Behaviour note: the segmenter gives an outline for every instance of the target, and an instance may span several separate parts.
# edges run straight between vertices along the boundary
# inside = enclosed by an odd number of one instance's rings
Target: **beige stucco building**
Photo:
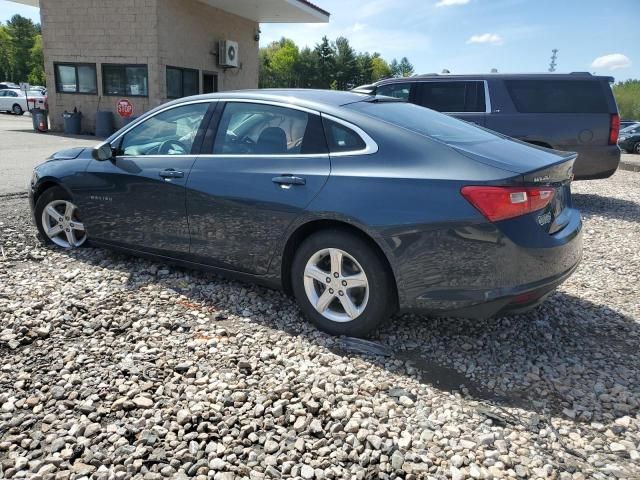
[[[116,128],[124,123],[127,115],[137,116],[170,99],[193,94],[235,89],[258,88],[258,45],[261,23],[307,23],[328,22],[329,14],[306,0],[15,0],[23,3],[40,7],[51,127],[58,130],[62,129],[62,113],[76,109],[82,113],[82,131],[94,133],[97,111],[113,111]]]

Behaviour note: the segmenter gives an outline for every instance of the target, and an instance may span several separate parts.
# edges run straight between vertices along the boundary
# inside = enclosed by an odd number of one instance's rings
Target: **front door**
[[[187,206],[191,239],[191,252],[202,262],[224,268],[257,274],[265,274],[278,241],[294,219],[299,216],[324,185],[330,173],[330,163],[320,115],[303,110],[267,104],[246,102],[227,102],[214,117],[213,125],[218,127],[212,154],[203,154],[196,161],[187,184]]]
[[[134,248],[139,248],[161,254],[189,253],[189,232],[185,205],[186,193],[185,187],[188,176],[196,157],[203,119],[211,102],[198,102],[174,107],[154,115],[124,134],[113,145],[116,152],[114,159],[109,161],[91,161],[87,171],[87,187],[79,200],[88,235],[92,238]]]

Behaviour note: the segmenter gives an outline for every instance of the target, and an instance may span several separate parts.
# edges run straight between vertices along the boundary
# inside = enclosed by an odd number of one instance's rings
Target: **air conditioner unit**
[[[239,47],[237,42],[228,40],[224,40],[219,42],[219,64],[224,67],[239,67]]]

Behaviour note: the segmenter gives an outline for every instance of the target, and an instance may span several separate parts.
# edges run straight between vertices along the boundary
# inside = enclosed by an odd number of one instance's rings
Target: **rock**
[[[191,414],[190,410],[182,409],[177,412],[176,416],[176,420],[178,424],[183,425],[191,421]]]
[[[84,436],[88,438],[90,438],[96,435],[100,432],[102,428],[100,424],[96,423],[92,423],[88,425],[87,425],[84,432]]]
[[[404,463],[404,457],[400,451],[397,450],[392,454],[391,459],[391,464],[393,469],[396,470],[401,470]]]
[[[90,475],[96,471],[96,467],[95,466],[76,461],[72,466],[72,471],[76,474],[80,476],[86,476]]]
[[[347,418],[348,414],[349,414],[348,410],[344,407],[340,407],[330,412],[330,416],[335,420],[341,420]]]
[[[278,443],[272,440],[269,440],[265,442],[264,447],[264,451],[269,454],[270,454],[274,453],[278,451],[280,447]]]
[[[315,473],[313,468],[307,465],[303,465],[301,468],[300,473],[303,479],[308,480],[315,478]]]
[[[133,403],[139,408],[151,408],[154,404],[153,400],[151,398],[140,396],[133,398]]]

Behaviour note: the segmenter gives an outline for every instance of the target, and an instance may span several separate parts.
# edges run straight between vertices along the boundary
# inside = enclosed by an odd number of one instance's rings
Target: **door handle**
[[[184,177],[184,173],[183,171],[179,171],[172,168],[167,168],[169,169],[162,170],[159,172],[159,176],[166,179],[175,178],[182,178]]]
[[[301,185],[305,185],[307,181],[303,178],[291,175],[283,175],[281,176],[277,176],[272,179],[273,182],[282,186]]]

